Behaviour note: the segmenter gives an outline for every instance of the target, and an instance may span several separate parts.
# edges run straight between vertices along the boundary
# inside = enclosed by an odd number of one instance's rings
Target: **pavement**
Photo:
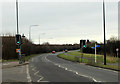
[[[24,62],[26,63],[19,64],[19,62],[6,62],[2,63],[2,69],[7,68],[15,67],[25,65],[29,64],[29,62]]]
[[[30,62],[26,62],[22,64],[19,64],[19,62],[4,62],[6,63],[2,63],[2,84],[6,84],[6,83],[10,84],[12,82],[18,83],[19,82],[28,82],[26,70],[29,69],[27,67],[29,63]]]

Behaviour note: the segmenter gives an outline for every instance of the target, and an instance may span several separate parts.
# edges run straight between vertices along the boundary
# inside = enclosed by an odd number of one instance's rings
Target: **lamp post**
[[[31,28],[34,26],[40,26],[38,25],[30,25],[29,30],[29,39],[31,42]]]
[[[40,26],[38,25],[30,25],[29,30],[29,41],[31,41],[31,28],[34,26]],[[32,48],[30,43],[29,54],[30,56],[31,52],[31,48]]]
[[[52,39],[55,39],[51,37],[52,38],[48,38],[47,42],[50,43],[49,41]]]
[[[106,41],[105,36],[105,7],[104,0],[103,1],[103,22],[104,34],[104,65],[106,65],[106,42],[105,39]]]
[[[17,26],[17,34],[19,34],[19,29],[18,26],[19,28],[18,21],[18,0],[16,0],[16,14]]]
[[[47,33],[42,33],[40,34],[39,35],[39,46],[40,44],[40,38],[41,34],[44,35]]]

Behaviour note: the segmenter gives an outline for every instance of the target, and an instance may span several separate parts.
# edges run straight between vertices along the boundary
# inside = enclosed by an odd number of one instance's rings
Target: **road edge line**
[[[28,82],[31,82],[32,81],[29,73],[29,68],[27,64],[26,66],[26,70]]]

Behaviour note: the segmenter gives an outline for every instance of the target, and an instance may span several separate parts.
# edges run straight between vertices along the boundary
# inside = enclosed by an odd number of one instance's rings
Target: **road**
[[[33,81],[41,81],[58,82],[93,82],[91,81],[98,82],[118,82],[118,72],[110,70],[94,67],[78,63],[76,63],[62,59],[57,57],[57,54],[60,54],[58,53],[54,54],[43,54],[32,59],[31,60],[29,67],[30,71],[31,79]],[[36,78],[33,77],[37,77],[33,74],[35,74],[35,71],[38,76],[37,80]]]
[[[61,52],[54,54],[49,53],[47,54],[42,54],[32,58],[29,62],[29,65],[26,65],[12,68],[4,69],[3,72],[3,81],[7,81],[8,82],[14,79],[14,81],[30,82],[118,82],[118,72],[110,70],[100,68],[96,67],[89,66],[84,64],[76,63],[59,58],[56,56]],[[116,83],[112,83],[114,84]],[[16,74],[18,75],[15,75]]]

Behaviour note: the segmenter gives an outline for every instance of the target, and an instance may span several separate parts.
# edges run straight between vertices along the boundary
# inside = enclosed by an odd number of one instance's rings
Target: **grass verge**
[[[84,57],[88,59],[82,59],[81,61],[81,54],[78,50],[77,52],[69,52],[65,54],[66,53],[59,54],[58,57],[71,61],[76,62],[80,62],[88,64],[86,65],[96,66],[94,67],[99,67],[103,68],[110,69],[114,70],[119,71],[120,67],[117,66],[119,65],[104,65],[103,63],[103,59],[104,61],[103,55],[97,55],[97,63],[94,62],[94,57],[95,59],[94,54],[88,54],[84,53],[83,56]],[[111,64],[114,63],[118,63],[118,60],[120,59],[113,57],[111,57],[107,56],[107,63]]]

